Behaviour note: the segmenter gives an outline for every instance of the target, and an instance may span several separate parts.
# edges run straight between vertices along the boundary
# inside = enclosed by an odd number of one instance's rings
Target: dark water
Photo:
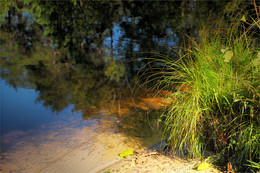
[[[198,2],[194,1],[165,1],[161,2],[157,1],[149,2],[144,1],[103,2],[93,1],[89,2],[77,1],[66,1],[62,2],[56,1],[33,1],[27,4],[13,2],[1,22],[1,125],[2,152],[7,149],[11,142],[3,142],[6,136],[16,138],[30,133],[37,130],[47,128],[50,123],[59,121],[68,122],[100,120],[102,116],[91,116],[91,109],[112,106],[106,103],[122,101],[130,96],[130,92],[136,83],[134,79],[137,73],[148,61],[141,58],[153,57],[152,52],[162,53],[176,59],[173,49],[179,52],[179,47],[186,46],[188,42],[185,34],[199,38],[199,27],[202,21],[206,21],[210,14],[213,21],[224,7],[226,3],[217,1]],[[125,118],[121,118],[118,128],[120,132],[137,137],[151,139],[156,132],[147,121],[147,111],[134,113],[134,111]],[[157,112],[149,114],[151,120],[156,120]],[[115,115],[111,112],[111,122]],[[125,125],[132,125],[127,129]]]

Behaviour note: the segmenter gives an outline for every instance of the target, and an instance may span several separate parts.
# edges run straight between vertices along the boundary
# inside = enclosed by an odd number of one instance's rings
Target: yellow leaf
[[[124,152],[120,153],[120,157],[124,157],[124,158],[128,156],[133,154],[133,152],[130,148],[129,150],[125,150]]]
[[[233,56],[233,52],[231,51],[226,51],[224,55],[224,59],[225,57],[224,62],[229,62]]]
[[[205,162],[202,163],[198,166],[197,171],[205,170],[210,168],[210,164],[209,164]]]
[[[243,15],[241,19],[240,20],[244,22],[246,22],[246,19],[244,15]]]

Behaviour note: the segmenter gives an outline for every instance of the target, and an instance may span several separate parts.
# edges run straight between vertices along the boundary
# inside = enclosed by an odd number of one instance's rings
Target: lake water
[[[13,7],[6,11],[0,27],[1,45],[1,149],[4,170],[23,172],[27,170],[46,171],[54,165],[60,164],[69,155],[78,149],[95,152],[90,148],[81,148],[87,144],[97,146],[105,143],[112,148],[115,155],[134,144],[148,147],[158,142],[162,139],[157,121],[165,104],[163,94],[155,96],[156,91],[147,91],[148,85],[137,85],[145,81],[137,81],[137,74],[139,70],[147,70],[144,65],[151,62],[146,58],[154,57],[154,53],[160,53],[176,59],[176,52],[181,52],[180,48],[190,45],[187,35],[198,38],[200,22],[207,19],[209,12],[214,19],[226,3],[216,2],[154,1],[150,2],[134,1],[101,2],[95,1],[60,2],[52,1],[44,1],[40,3],[32,1],[28,5],[21,2],[11,2]],[[133,143],[116,150],[114,148],[126,142]],[[106,143],[104,139],[111,142]],[[67,171],[73,168],[69,167]],[[93,153],[87,160],[92,157]]]
[[[35,102],[39,94],[33,89],[18,88],[16,89],[7,85],[5,81],[1,79],[1,135],[2,139],[1,144],[1,152],[5,152],[16,140],[20,138],[36,132],[36,131],[45,130],[47,129],[49,124],[59,121],[64,121],[64,123],[71,120],[76,121],[82,120],[81,114],[72,111],[72,105],[58,113],[51,112],[53,111],[45,107],[40,103]],[[73,117],[73,119],[70,118]]]
[[[77,172],[96,172],[100,166],[117,162],[114,159],[119,153],[129,149],[137,151],[144,146],[148,147],[160,141],[161,140],[156,122],[157,112],[152,110],[164,107],[160,103],[159,99],[144,96],[134,101],[131,97],[120,100],[104,101],[100,106],[90,106],[82,111],[75,111],[76,106],[72,104],[58,112],[54,112],[51,108],[45,107],[43,102],[37,101],[40,95],[35,89],[23,88],[15,88],[8,86],[5,80],[1,80],[1,165],[1,172],[8,172],[12,171],[25,172],[69,172],[77,170]],[[81,163],[80,169],[77,163]]]

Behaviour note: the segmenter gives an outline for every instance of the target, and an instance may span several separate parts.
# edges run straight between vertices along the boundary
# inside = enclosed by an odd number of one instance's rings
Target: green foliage
[[[245,165],[249,166],[253,168],[257,168],[256,169],[260,170],[260,161],[257,163],[249,160],[247,161],[251,164],[247,164]],[[258,159],[260,159],[259,157]]]
[[[258,61],[259,57],[259,50],[250,47],[250,37],[243,39],[234,33],[230,36],[221,33],[204,40],[199,44],[193,41],[193,47],[177,61],[166,56],[158,54],[158,58],[150,58],[154,63],[164,64],[163,70],[158,70],[157,74],[152,74],[151,80],[159,81],[156,87],[170,90],[171,91],[167,97],[171,100],[166,111],[162,115],[165,124],[164,133],[173,150],[178,152],[181,155],[185,155],[192,158],[202,157],[206,149],[221,153],[221,160],[225,162],[229,161],[241,170],[246,169],[240,164],[244,164],[249,160],[255,162],[259,161],[260,151],[260,138],[259,134],[260,128],[259,112],[260,102],[260,84],[259,65]],[[231,31],[236,31],[232,27]],[[229,41],[232,39],[236,41]]]
[[[241,127],[239,128],[244,129],[240,132],[236,132],[232,131],[233,133],[234,134],[229,136],[233,138],[234,138],[234,135],[237,135],[237,143],[235,143],[234,148],[235,151],[240,151],[239,155],[234,154],[233,157],[233,158],[237,165],[240,163],[246,163],[250,158],[250,161],[257,161],[257,158],[259,161],[260,153],[259,155],[260,147],[260,142],[259,144],[260,136],[260,131],[259,124],[258,124],[254,122],[250,124],[249,122],[245,122],[245,124]],[[251,116],[257,116],[256,114],[252,114]]]
[[[104,173],[110,173],[111,169],[107,169],[109,170],[104,171]]]

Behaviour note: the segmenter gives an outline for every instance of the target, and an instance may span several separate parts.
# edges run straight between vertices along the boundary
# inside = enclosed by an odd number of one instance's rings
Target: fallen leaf
[[[233,56],[233,52],[229,50],[230,51],[226,51],[224,55],[224,62],[229,62]]]
[[[206,162],[201,163],[198,167],[197,170],[198,171],[205,170],[210,168],[210,164]]]
[[[121,153],[120,152],[120,157],[124,158],[128,156],[133,154],[133,152],[130,148],[129,150],[126,150]]]
[[[220,52],[224,53],[230,48],[224,48],[220,50],[222,51]]]

